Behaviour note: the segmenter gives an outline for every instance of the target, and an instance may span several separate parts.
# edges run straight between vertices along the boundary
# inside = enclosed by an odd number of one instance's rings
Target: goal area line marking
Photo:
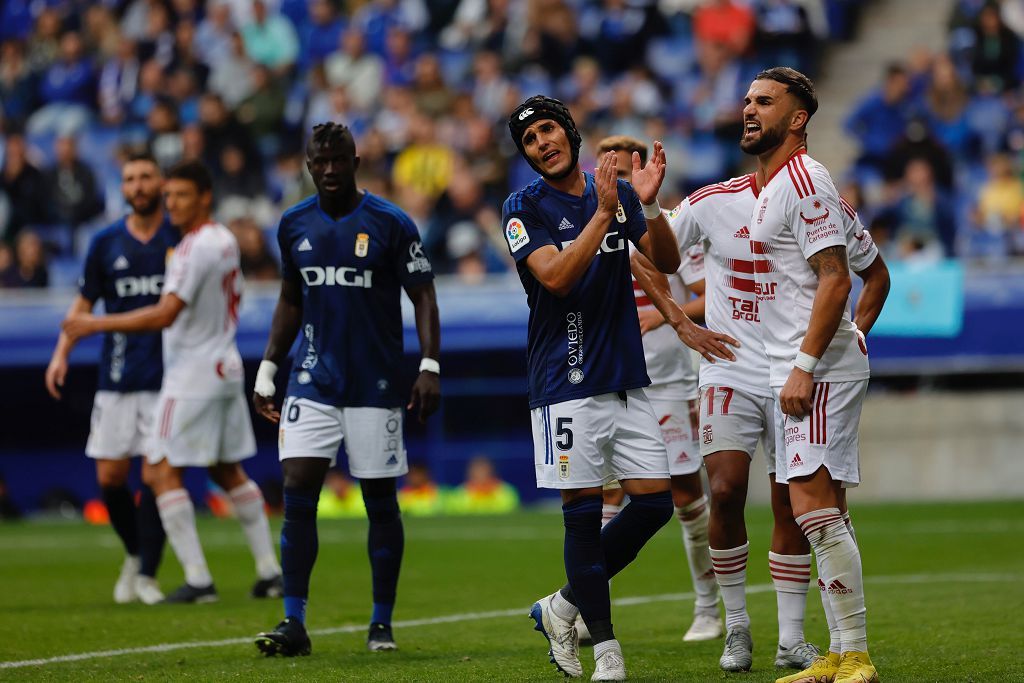
[[[216,640],[167,643],[136,647],[87,652],[24,660],[0,661],[0,670],[38,666],[139,654],[160,653],[189,649],[221,647],[254,643],[254,635]],[[993,583],[1021,581],[1024,577],[1018,574],[946,573],[942,574],[914,574],[864,577],[867,584]],[[434,617],[396,621],[392,624],[396,628],[410,628],[450,623],[476,621],[527,615],[529,607],[525,606],[520,608],[451,614]],[[619,598],[611,600],[614,606],[626,606],[694,599],[694,592],[683,592]],[[362,632],[368,627],[364,624],[311,629],[309,633],[314,636]],[[758,584],[747,587],[747,594],[760,594],[774,591],[774,584]]]

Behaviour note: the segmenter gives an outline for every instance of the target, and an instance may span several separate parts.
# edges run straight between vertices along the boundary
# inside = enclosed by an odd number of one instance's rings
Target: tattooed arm
[[[819,358],[824,354],[839,326],[851,288],[851,282],[845,246],[826,247],[808,258],[808,262],[818,279],[818,284],[806,333],[800,351]],[[783,413],[800,419],[810,413],[813,390],[813,375],[795,366],[779,396],[780,407]]]
[[[813,303],[807,331],[800,350],[813,356],[819,358],[823,355],[837,330],[847,303],[851,288],[851,281],[845,246],[834,246],[823,249],[810,257],[808,262],[818,279],[818,286]]]

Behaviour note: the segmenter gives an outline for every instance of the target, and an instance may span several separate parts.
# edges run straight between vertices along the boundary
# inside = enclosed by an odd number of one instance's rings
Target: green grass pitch
[[[406,519],[406,554],[395,617],[398,653],[367,653],[364,644],[370,588],[363,521],[322,521],[320,555],[313,579],[308,618],[313,634],[313,656],[294,659],[264,659],[251,643],[251,635],[274,626],[280,619],[280,601],[254,601],[246,595],[255,575],[239,526],[231,520],[202,520],[200,530],[221,598],[218,604],[195,606],[114,606],[110,592],[121,560],[112,531],[78,524],[36,523],[0,526],[0,680],[108,681],[112,680],[381,681],[552,681],[561,679],[546,659],[546,644],[526,616],[529,604],[562,583],[560,516],[553,512],[528,512],[500,518]],[[884,681],[1024,681],[1024,503],[1009,502],[935,505],[854,505],[854,521],[864,556],[871,653]],[[753,671],[729,676],[717,668],[722,641],[684,645],[680,640],[691,616],[692,598],[677,522],[667,525],[613,585],[613,617],[632,681],[774,681],[775,600],[767,575],[768,510],[756,507],[748,512],[751,547],[748,585],[755,646]],[[814,642],[827,646],[827,635],[817,591],[811,591],[805,631]],[[169,547],[160,579],[166,591],[181,582],[180,571]],[[586,677],[593,669],[591,651],[582,652]],[[57,656],[84,654],[75,661],[52,661]]]

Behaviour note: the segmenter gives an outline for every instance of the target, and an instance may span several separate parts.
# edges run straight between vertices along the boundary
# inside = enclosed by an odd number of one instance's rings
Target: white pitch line
[[[220,647],[253,643],[253,636],[207,641],[182,642],[63,655],[46,658],[0,662],[0,669],[10,669],[139,654],[158,653],[199,648]],[[1013,574],[994,574],[949,573],[945,574],[918,574],[864,577],[867,583],[893,584],[974,583],[1019,582],[1024,576]],[[435,617],[398,621],[392,625],[397,628],[407,628],[440,624],[522,616],[527,614],[528,608],[522,608],[453,614]],[[653,603],[682,601],[694,598],[693,592],[626,597],[612,600],[614,606],[628,606]],[[361,632],[367,627],[363,624],[309,630],[310,635],[326,635]],[[747,586],[747,594],[759,594],[775,591],[772,583]]]

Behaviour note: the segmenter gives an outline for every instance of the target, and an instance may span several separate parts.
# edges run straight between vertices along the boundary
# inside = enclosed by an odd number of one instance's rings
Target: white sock
[[[695,594],[695,613],[706,613],[718,615],[718,586],[712,564],[709,546],[708,531],[709,513],[706,496],[682,508],[676,508],[676,515],[682,525],[682,536]],[[684,518],[700,507],[704,508],[697,516],[688,520]]]
[[[270,533],[269,523],[264,508],[264,499],[258,486],[250,479],[228,492],[237,517],[243,528],[256,564],[257,573],[260,579],[269,579],[281,575],[281,569],[277,559]]]
[[[560,591],[556,591],[551,602],[551,608],[555,615],[566,621],[574,621],[579,614],[579,610],[577,606],[573,605],[562,596]]]
[[[837,654],[841,654],[841,638],[839,629],[834,615],[831,606],[825,583],[820,577],[821,573],[821,569],[819,564],[818,569],[819,576],[817,582],[825,615],[830,637],[829,651]]]
[[[847,512],[842,513],[842,518],[846,526],[848,531],[853,539],[854,543],[857,543],[857,540],[852,522],[849,511],[845,511]]]
[[[861,560],[859,550],[848,530],[838,509],[833,507],[816,510],[802,515],[796,519],[810,542],[818,559],[820,576],[825,584],[828,597],[840,634],[842,652],[856,651],[861,652],[867,651],[866,619]]]
[[[717,550],[713,548],[709,549],[711,559],[726,611],[726,630],[739,626],[749,627],[750,621],[745,602],[745,581],[749,542],[731,549]]]
[[[619,652],[621,656],[621,647],[617,639],[613,639],[594,644],[594,655],[595,661],[608,651],[613,650]]]
[[[779,629],[779,646],[787,649],[804,641],[804,619],[810,576],[811,555],[783,555],[769,551],[769,567],[776,593]]]
[[[160,518],[169,541],[184,571],[186,583],[194,587],[203,588],[211,585],[213,581],[207,565],[199,539],[196,527],[194,506],[186,489],[180,488],[163,493],[156,498]]]
[[[602,509],[602,528],[610,522],[622,509],[622,505],[603,504]]]

